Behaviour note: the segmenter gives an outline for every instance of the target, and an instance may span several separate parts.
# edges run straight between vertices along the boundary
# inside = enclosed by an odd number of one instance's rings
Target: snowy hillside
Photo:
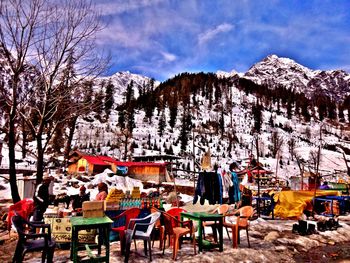
[[[256,156],[255,134],[251,133],[254,122],[251,107],[257,100],[256,96],[244,93],[233,84],[225,92],[232,95],[232,108],[228,109],[223,116],[226,127],[226,134],[221,135],[211,129],[204,128],[206,123],[217,122],[222,115],[216,106],[210,108],[208,99],[198,94],[196,95],[197,107],[192,107],[191,114],[193,122],[196,128],[188,136],[188,143],[185,151],[181,151],[179,141],[183,115],[187,105],[179,105],[179,113],[173,130],[167,123],[164,132],[160,137],[159,133],[160,109],[155,109],[151,122],[146,118],[144,109],[136,110],[135,117],[135,126],[132,139],[128,146],[132,143],[137,146],[127,156],[165,154],[171,147],[173,154],[184,157],[180,169],[193,170],[193,151],[195,155],[197,164],[201,162],[202,155],[210,149],[212,156],[212,164],[216,163],[225,169],[231,161],[239,161],[244,165],[247,157],[252,153]],[[350,142],[342,139],[350,137],[349,131],[346,123],[334,125],[326,120],[322,122],[313,119],[309,122],[302,121],[295,115],[289,120],[286,116],[286,110],[282,108],[279,113],[276,108],[269,109],[265,108],[262,113],[262,131],[259,135],[259,161],[278,174],[279,177],[286,178],[301,174],[296,161],[292,156],[289,145],[292,140],[295,144],[295,154],[305,161],[306,169],[314,170],[312,159],[320,144],[320,130],[322,128],[321,149],[328,145],[340,146],[350,148]],[[74,138],[74,143],[78,148],[91,153],[107,154],[122,160],[124,155],[124,149],[119,139],[121,135],[117,123],[118,111],[112,110],[108,121],[104,123],[95,122],[91,123],[79,122],[79,128]],[[243,77],[259,82],[264,81],[272,81],[292,87],[300,87],[299,92],[307,91],[310,81],[315,80],[322,72],[309,70],[289,59],[281,59],[276,56],[271,56],[253,66]],[[103,78],[99,81],[111,81],[117,89],[114,96],[116,105],[122,103],[125,97],[126,87],[131,80],[135,83],[134,87],[135,97],[139,96],[137,85],[141,86],[150,79],[127,72]],[[320,172],[326,176],[338,174],[346,179],[346,165],[343,157],[342,150],[336,149],[339,151],[321,150]],[[282,144],[277,156],[271,156],[272,133],[277,133]],[[235,71],[230,73],[220,72],[216,73],[220,78],[229,77],[240,77]],[[169,108],[164,108],[166,124],[170,117]],[[232,148],[229,147],[231,134],[237,138]],[[221,104],[227,107],[228,99],[223,95]]]
[[[229,73],[220,71],[215,74],[189,74],[185,73],[163,83],[157,82],[146,77],[126,72],[119,72],[109,77],[98,78],[93,85],[94,94],[103,93],[106,101],[106,85],[110,82],[113,86],[113,104],[109,113],[92,111],[86,116],[80,117],[77,122],[72,144],[73,148],[93,154],[102,154],[111,156],[121,160],[130,159],[134,156],[145,155],[170,154],[181,157],[179,169],[186,170],[178,174],[190,178],[192,169],[201,170],[199,165],[193,167],[193,163],[200,164],[203,154],[209,150],[212,157],[212,165],[217,164],[226,170],[231,161],[237,161],[243,166],[247,163],[247,159],[252,153],[266,167],[285,180],[301,173],[295,157],[302,161],[306,171],[315,171],[315,155],[321,147],[321,161],[319,169],[322,175],[331,177],[336,175],[346,179],[347,167],[342,153],[350,148],[349,110],[345,107],[342,108],[344,115],[342,120],[330,120],[326,118],[320,121],[315,109],[308,107],[311,115],[310,121],[306,121],[299,115],[289,115],[285,105],[260,97],[256,94],[243,89],[239,85],[239,79],[248,79],[257,84],[267,84],[270,89],[279,85],[310,96],[316,92],[326,92],[341,102],[349,93],[349,74],[343,71],[314,71],[300,65],[290,59],[272,55],[252,66],[246,74],[233,71]],[[120,109],[125,105],[128,86],[132,86],[132,97],[135,99],[133,109],[134,126],[131,137],[126,139],[120,126]],[[259,133],[254,132],[255,118],[253,109],[259,101],[261,105],[261,128]],[[139,106],[146,103],[139,100],[140,94],[146,95],[152,93],[150,103],[155,105],[151,113],[146,112],[145,106]],[[177,114],[172,125],[170,124],[175,105]],[[53,154],[62,161],[62,152]],[[174,103],[174,99],[181,95],[184,99]],[[274,144],[277,138],[280,146],[277,150]],[[185,130],[185,147],[181,149]],[[30,146],[35,149],[35,143],[31,141]],[[190,123],[184,122],[190,117]]]

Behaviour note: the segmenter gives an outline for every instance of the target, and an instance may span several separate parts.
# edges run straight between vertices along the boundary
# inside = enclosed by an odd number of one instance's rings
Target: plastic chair
[[[214,237],[215,242],[217,242],[216,227],[216,222],[214,221],[205,221],[207,222],[203,222],[203,226],[202,230],[203,234],[203,238],[205,239],[205,227],[207,226],[211,226]],[[228,211],[230,207],[230,205],[226,204],[222,204],[216,209],[214,213],[221,214],[225,216]],[[230,240],[230,236],[226,227],[227,234]]]
[[[176,260],[178,250],[180,246],[180,238],[186,235],[190,233],[194,248],[194,253],[196,256],[196,251],[195,232],[192,220],[184,221],[182,221],[173,216],[168,213],[164,212],[163,215],[165,227],[165,238],[166,236],[174,238],[173,239],[173,260]],[[166,238],[165,240],[164,238],[163,250],[163,254],[164,256],[165,244]]]
[[[233,248],[237,248],[237,244],[241,243],[240,242],[240,230],[246,229],[248,246],[250,249],[250,244],[248,231],[249,227],[249,219],[253,216],[254,210],[252,206],[244,206],[237,210],[236,213],[232,214],[226,214],[226,219],[224,222],[224,226],[228,228],[231,228],[232,234],[232,236]],[[229,220],[228,220],[230,216],[237,214],[238,213],[239,213],[239,217],[238,215],[234,220],[235,221]]]
[[[159,249],[162,249],[163,245],[163,243],[165,228],[163,224],[162,226],[162,218],[159,218],[161,219],[157,221],[154,227],[152,241],[153,239],[152,246],[153,247],[154,247],[154,243],[156,238],[156,233],[154,232],[158,232],[159,236]],[[163,212],[154,207],[151,207],[150,210],[151,213],[155,213],[158,212],[162,213]]]
[[[182,208],[179,208],[175,207],[177,208],[172,208],[167,211],[166,213],[167,213],[172,216],[178,219],[179,221],[181,217],[181,212],[186,212],[188,211]]]
[[[117,227],[113,227],[112,226],[111,231],[118,233],[119,235],[121,247],[121,254],[123,255],[125,251],[125,231],[127,228],[129,224],[130,220],[138,217],[141,211],[141,209],[137,208],[131,208],[123,212],[119,215],[113,218],[114,221],[122,220],[124,217],[125,221],[125,224],[121,226]]]
[[[11,226],[11,222],[12,222],[11,218],[16,214],[29,221],[29,217],[33,214],[34,208],[34,202],[32,199],[26,198],[10,206],[7,218],[7,222],[8,230],[10,230]]]
[[[42,262],[45,262],[46,256],[47,254],[47,262],[52,263],[54,251],[56,244],[55,240],[51,238],[51,230],[49,224],[37,223],[29,222],[20,216],[18,215],[14,215],[11,220],[13,225],[16,229],[19,237],[13,258],[13,262],[22,262],[24,257],[27,252],[42,251]],[[35,234],[29,234],[27,228],[30,227],[35,229],[39,228],[43,230],[43,233]],[[47,229],[47,233],[45,233],[45,229]]]
[[[130,252],[130,248],[132,240],[133,238],[136,243],[136,240],[143,240],[144,242],[144,250],[146,256],[147,254],[147,244],[148,242],[149,251],[149,255],[150,261],[152,261],[151,244],[152,235],[151,235],[153,230],[156,223],[159,219],[161,215],[161,213],[159,212],[155,212],[143,218],[138,218],[130,219],[127,229],[125,232],[126,251],[125,254],[125,262],[128,262]]]

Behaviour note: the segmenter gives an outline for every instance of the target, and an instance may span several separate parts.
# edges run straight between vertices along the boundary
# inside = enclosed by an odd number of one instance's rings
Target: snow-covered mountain
[[[280,85],[300,93],[300,92],[304,93],[308,98],[312,98],[316,94],[324,94],[329,96],[336,101],[341,101],[350,94],[350,74],[349,74],[342,70],[323,71],[317,70],[312,70],[297,63],[293,60],[288,58],[281,58],[275,55],[271,55],[252,66],[244,75],[243,77],[251,80],[257,84],[265,84],[272,87]]]
[[[254,65],[245,73],[218,71],[215,76],[203,74],[185,74],[176,79],[166,80],[167,84],[162,86],[163,90],[170,87],[170,91],[161,93],[161,103],[156,103],[151,118],[146,116],[146,110],[140,106],[135,109],[135,127],[128,148],[128,158],[134,155],[153,155],[166,153],[171,149],[174,155],[182,156],[181,169],[193,170],[193,152],[199,164],[203,153],[210,149],[213,158],[212,163],[220,163],[224,167],[233,160],[243,161],[251,153],[256,154],[254,145],[255,141],[253,132],[254,122],[252,107],[258,99],[254,93],[248,93],[237,86],[237,79],[247,79],[259,85],[265,84],[271,89],[282,86],[304,94],[311,99],[314,94],[321,92],[341,102],[349,93],[349,74],[344,71],[320,71],[308,69],[292,60],[271,55]],[[320,122],[316,116],[307,121],[296,115],[290,117],[282,104],[279,109],[273,101],[269,106],[263,105],[262,112],[262,123],[259,146],[260,161],[277,171],[284,179],[299,173],[298,166],[291,155],[289,143],[293,140],[295,144],[295,149],[306,162],[311,161],[318,148],[320,128],[325,132],[322,138],[325,156],[320,169],[332,174],[336,171],[345,171],[346,167],[339,147],[350,148],[348,122]],[[118,122],[118,106],[124,103],[128,84],[133,83],[134,98],[138,98],[141,90],[145,91],[151,84],[155,89],[163,84],[146,77],[128,72],[118,72],[111,76],[98,78],[94,84],[94,92],[105,91],[105,84],[109,82],[114,86],[114,104],[109,115],[92,112],[88,118],[79,118],[72,145],[89,153],[104,154],[123,159],[125,148]],[[183,115],[191,110],[191,122],[196,128],[187,134],[188,142],[185,150],[180,149],[180,138],[184,120]],[[169,121],[172,113],[169,105],[172,105],[176,90],[181,90],[176,96],[188,96],[186,101],[179,101],[174,127],[170,127]],[[275,131],[283,142],[278,158],[271,155],[272,141],[271,137]],[[158,134],[163,111],[165,117],[163,135]],[[220,124],[225,128],[224,134],[218,132]],[[349,111],[345,109],[345,119],[348,120]],[[159,100],[155,92],[153,100]]]
[[[151,78],[131,73],[129,71],[126,71],[122,72],[118,72],[110,76],[97,78],[96,81],[95,86],[95,90],[98,90],[102,82],[106,83],[110,81],[113,84],[115,92],[114,95],[114,100],[117,105],[122,103],[123,101],[124,95],[125,97],[126,87],[132,82],[133,82],[134,90],[134,97],[138,98],[139,94],[139,87],[145,86],[145,85],[151,81]],[[154,81],[154,85],[159,85],[159,81]]]

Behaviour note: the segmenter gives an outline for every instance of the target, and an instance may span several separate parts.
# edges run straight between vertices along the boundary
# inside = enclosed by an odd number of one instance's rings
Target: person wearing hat
[[[72,206],[74,210],[78,210],[82,208],[82,203],[86,201],[90,201],[90,193],[86,193],[86,188],[84,185],[80,187],[80,190],[78,195],[74,195],[73,198]]]
[[[45,174],[42,180],[42,183],[37,186],[33,199],[34,199],[35,208],[33,216],[33,220],[36,221],[42,221],[43,219],[43,215],[50,203],[49,186],[51,182],[51,178],[47,175]]]

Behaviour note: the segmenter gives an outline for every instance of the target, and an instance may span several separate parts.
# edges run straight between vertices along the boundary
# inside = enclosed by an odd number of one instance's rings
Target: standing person
[[[229,188],[229,202],[232,204],[236,204],[241,200],[241,196],[239,186],[239,182],[237,173],[238,167],[238,166],[236,162],[234,162],[230,164],[229,169],[231,173],[231,177],[233,185]]]
[[[105,200],[108,194],[108,187],[106,183],[101,182],[101,183],[98,184],[98,189],[99,193],[97,194],[95,199],[96,201],[100,201]]]
[[[51,184],[51,179],[49,176],[45,175],[43,178],[42,183],[37,186],[33,199],[34,199],[35,208],[33,218],[34,221],[42,221],[43,219],[43,215],[47,208],[50,202],[49,188],[50,182]]]

